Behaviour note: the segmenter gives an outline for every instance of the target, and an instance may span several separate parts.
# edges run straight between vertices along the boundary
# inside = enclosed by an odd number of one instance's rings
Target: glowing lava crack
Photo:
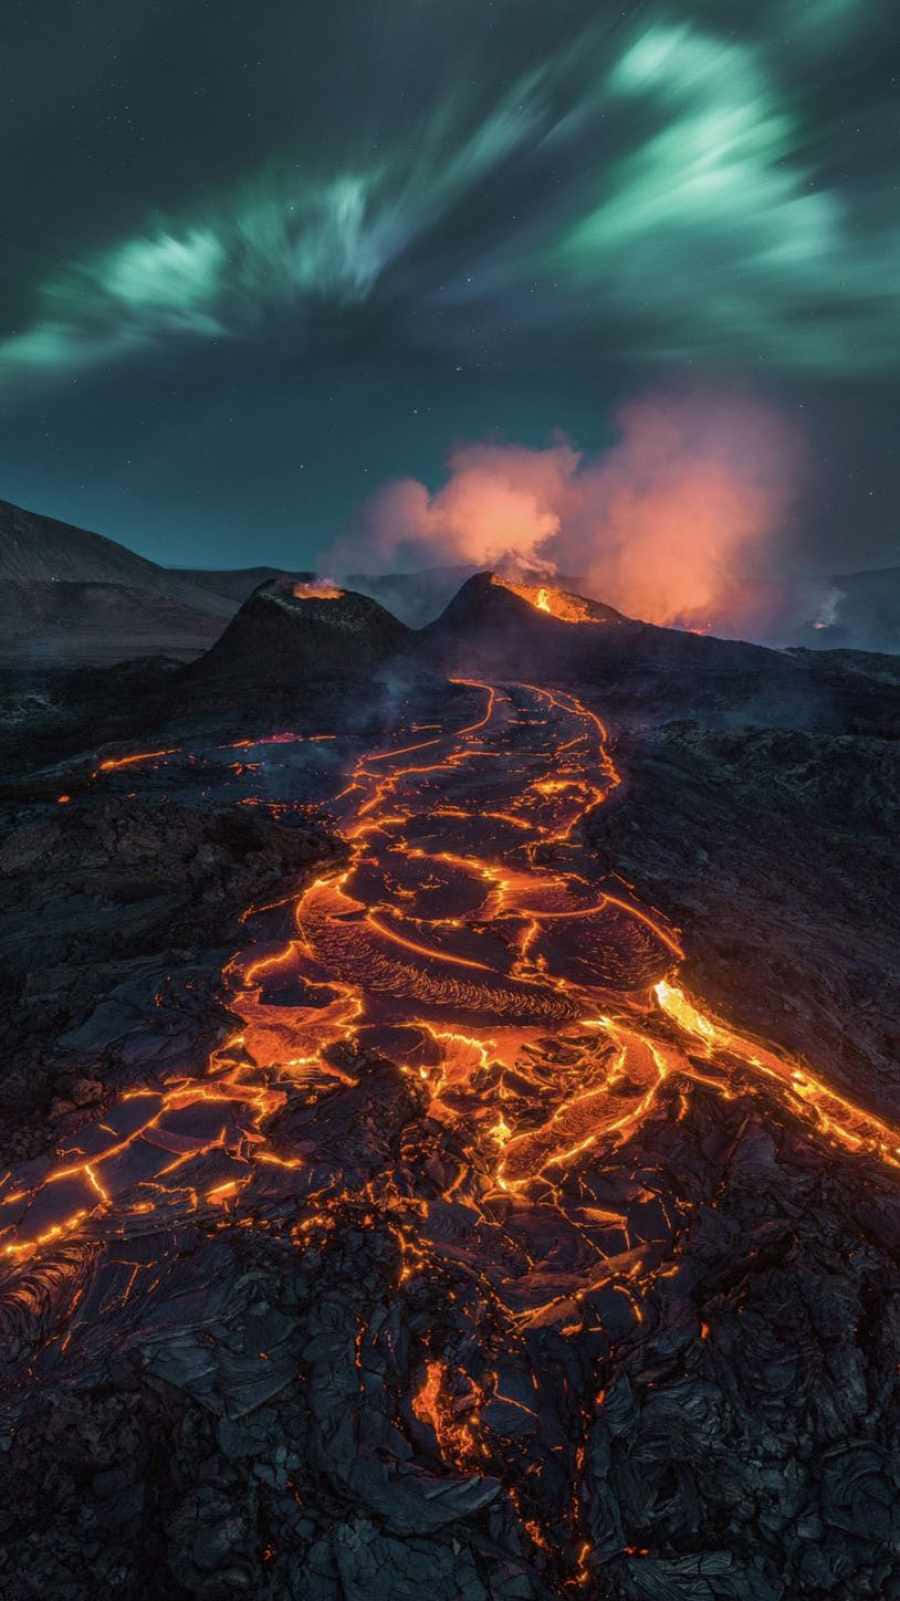
[[[897,1131],[840,1097],[807,1070],[713,1019],[673,981],[681,950],[676,931],[616,878],[598,879],[596,860],[579,837],[579,824],[619,783],[603,722],[572,693],[528,684],[497,685],[459,680],[467,714],[399,733],[390,745],[359,757],[332,804],[348,849],[340,868],[309,883],[296,904],[296,936],[282,949],[236,958],[226,971],[241,1032],[214,1053],[204,1072],[128,1092],[58,1155],[0,1176],[1,1297],[31,1296],[41,1262],[52,1263],[61,1300],[48,1338],[64,1351],[78,1324],[84,1275],[97,1253],[115,1247],[130,1271],[116,1280],[118,1306],[150,1296],[161,1271],[153,1254],[122,1250],[128,1239],[182,1226],[268,1225],[275,1202],[301,1238],[351,1200],[388,1219],[401,1255],[400,1285],[440,1261],[467,1264],[511,1333],[553,1324],[562,1336],[597,1325],[597,1297],[612,1289],[638,1322],[656,1277],[673,1271],[668,1250],[639,1235],[596,1177],[597,1164],[622,1163],[653,1119],[680,1117],[691,1094],[760,1097],[806,1125],[815,1138],[899,1165]],[[428,1197],[407,1177],[344,1165],[317,1129],[316,1111],[363,1092],[367,1062],[382,1060],[403,1077],[436,1146]],[[485,1418],[508,1412],[524,1429],[535,1415],[528,1396],[506,1394],[496,1376],[467,1381],[438,1350],[425,1347],[411,1413],[449,1464],[468,1472],[489,1458]],[[291,1143],[283,1113],[303,1112],[303,1134]],[[628,1181],[641,1208],[657,1203],[636,1178]],[[525,1525],[538,1545],[547,1535],[533,1519]],[[62,1241],[76,1248],[60,1267]]]
[[[778,1089],[791,1110],[849,1149],[867,1148],[894,1166],[900,1158],[896,1131],[843,1099],[804,1069],[712,1020],[669,979],[680,948],[672,927],[618,887],[596,885],[591,857],[573,838],[577,823],[619,783],[602,721],[572,694],[532,685],[497,686],[458,680],[483,696],[482,712],[456,730],[442,728],[360,757],[335,803],[350,850],[349,865],[307,887],[296,907],[298,938],[282,951],[230,967],[243,1033],[211,1058],[206,1075],[127,1095],[59,1161],[0,1179],[0,1250],[21,1258],[105,1212],[116,1229],[117,1213],[160,1204],[232,1206],[272,1155],[266,1142],[265,1124],[301,1080],[334,1082],[342,1075],[322,1057],[329,1046],[361,1040],[393,1057],[401,1040],[400,1067],[427,1082],[432,1117],[502,1130],[493,1183],[503,1189],[550,1191],[561,1168],[601,1142],[622,1142],[651,1111],[662,1082],[673,1075],[701,1078],[729,1096],[737,1070]],[[264,990],[273,977],[295,991],[296,1004],[267,1004]],[[578,1066],[545,1081],[561,1037]],[[491,1063],[497,1067],[486,1090],[477,1081]]]

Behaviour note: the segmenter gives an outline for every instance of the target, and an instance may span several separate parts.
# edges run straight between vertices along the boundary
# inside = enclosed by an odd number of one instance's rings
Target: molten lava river
[[[224,969],[229,1011],[241,1022],[201,1070],[185,1061],[183,1075],[130,1085],[56,1155],[5,1174],[0,1182],[1,1296],[23,1343],[21,1382],[60,1381],[68,1363],[95,1380],[111,1350],[139,1350],[148,1364],[174,1326],[156,1307],[178,1303],[178,1328],[202,1332],[215,1286],[200,1291],[179,1277],[186,1241],[248,1230],[287,1240],[296,1256],[328,1250],[347,1227],[383,1238],[390,1301],[408,1308],[392,1338],[397,1427],[434,1474],[494,1475],[537,1546],[571,1541],[570,1576],[589,1553],[577,1503],[578,1445],[544,1397],[535,1336],[585,1350],[579,1371],[640,1331],[654,1298],[679,1282],[679,1245],[693,1206],[673,1175],[687,1159],[687,1129],[726,1101],[769,1110],[806,1139],[897,1166],[897,1134],[783,1056],[739,1035],[678,986],[678,933],[616,876],[602,877],[578,826],[619,784],[602,721],[571,693],[524,684],[460,681],[444,722],[401,729],[381,747],[350,759],[330,806],[347,850],[297,897],[288,943],[264,944],[271,908],[249,908],[245,923],[258,940]],[[360,1322],[355,1349],[363,1413],[369,1325]],[[554,1466],[571,1450],[564,1495],[554,1486]],[[549,1528],[539,1507],[555,1507]]]

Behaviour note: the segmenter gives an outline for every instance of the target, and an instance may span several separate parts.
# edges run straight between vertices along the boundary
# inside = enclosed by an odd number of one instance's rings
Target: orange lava
[[[477,1435],[479,1412],[486,1399],[485,1393],[460,1376],[456,1380],[457,1395],[451,1394],[452,1377],[444,1362],[432,1360],[426,1364],[425,1376],[419,1389],[411,1399],[412,1411],[419,1420],[432,1428],[443,1456],[461,1469],[471,1465],[473,1459],[484,1454],[484,1448]]]
[[[776,1082],[782,1097],[797,1117],[812,1124],[829,1139],[851,1151],[866,1150],[890,1166],[900,1167],[900,1132],[838,1094],[801,1064],[740,1036],[726,1024],[718,1022],[702,1012],[683,990],[663,980],[655,986],[655,994],[661,1008],[683,1032],[699,1041],[702,1053],[709,1059],[731,1057],[758,1075]]]
[[[334,600],[342,598],[345,592],[327,579],[318,579],[293,583],[292,592],[295,599],[302,600],[316,599],[321,600]]]
[[[608,621],[602,607],[576,594],[546,585],[529,585],[508,581],[494,574],[491,579],[494,584],[507,589],[537,609],[560,620],[571,623],[602,623]]]
[[[178,747],[170,747],[146,752],[140,752],[117,758],[110,758],[102,760],[97,771],[106,772],[165,757],[177,753]]]
[[[295,934],[285,945],[253,948],[228,963],[229,1008],[241,1025],[204,1066],[119,1096],[71,1134],[57,1154],[0,1176],[0,1274],[73,1234],[91,1240],[118,1239],[136,1227],[261,1225],[270,1196],[286,1201],[298,1242],[331,1225],[329,1209],[353,1199],[379,1214],[397,1245],[396,1291],[402,1294],[442,1252],[479,1263],[477,1275],[516,1330],[552,1324],[563,1339],[590,1328],[590,1295],[612,1285],[638,1325],[649,1288],[674,1266],[631,1240],[627,1219],[589,1181],[602,1164],[641,1171],[641,1134],[655,1121],[678,1122],[696,1094],[758,1098],[764,1112],[774,1104],[829,1148],[900,1167],[899,1131],[838,1094],[800,1063],[737,1032],[678,986],[679,932],[614,874],[603,878],[579,826],[621,783],[603,721],[572,692],[531,683],[495,684],[460,678],[440,724],[409,725],[354,761],[330,803],[347,848],[342,859],[306,885],[294,904]],[[313,1137],[289,1149],[274,1118],[291,1100],[306,1108],[361,1089],[378,1059],[392,1063],[421,1114],[416,1137],[437,1143],[427,1194],[416,1193],[411,1164],[401,1180],[384,1170],[354,1192],[321,1197]],[[435,1451],[458,1471],[502,1471],[484,1414],[534,1415],[524,1394],[508,1395],[494,1372],[466,1375],[432,1329],[423,1333],[410,1415],[433,1433]],[[543,1217],[544,1239],[567,1229],[584,1253],[576,1287],[497,1221]],[[560,1531],[542,1528],[537,1490],[520,1515],[534,1542],[556,1546]],[[576,1504],[570,1528],[576,1581],[591,1577]],[[137,1263],[121,1295],[138,1296],[152,1268]],[[451,1243],[432,1224],[439,1209],[454,1219]],[[110,768],[172,753],[160,750],[106,762]],[[246,922],[280,904],[275,900],[245,912]]]
[[[335,803],[349,851],[343,864],[309,884],[296,904],[297,938],[280,950],[231,963],[232,1008],[244,1021],[240,1035],[213,1054],[204,1073],[127,1095],[25,1183],[11,1172],[0,1180],[0,1251],[17,1260],[81,1227],[99,1213],[159,1207],[235,1209],[248,1204],[261,1168],[302,1168],[304,1156],[270,1149],[266,1125],[297,1086],[353,1084],[353,1076],[329,1063],[323,1051],[364,1038],[385,1048],[427,1091],[432,1118],[467,1128],[476,1190],[552,1199],[577,1164],[625,1144],[656,1111],[664,1083],[696,1081],[730,1098],[740,1090],[774,1090],[788,1110],[833,1145],[900,1166],[898,1131],[839,1095],[805,1068],[713,1019],[671,979],[682,951],[675,929],[619,884],[597,883],[594,861],[578,839],[578,825],[620,782],[602,720],[570,692],[529,684],[501,686],[458,679],[457,688],[481,697],[481,709],[359,757]],[[167,756],[168,748],[105,760],[104,771]],[[295,986],[296,1001],[272,1005],[266,998],[271,983]]]

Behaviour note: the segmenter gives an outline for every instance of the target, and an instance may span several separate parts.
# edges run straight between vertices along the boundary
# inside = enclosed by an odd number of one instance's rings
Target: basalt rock
[[[0,919],[3,1005],[0,1107],[20,1121],[7,1130],[7,1152],[42,1139],[34,1120],[57,1098],[57,1114],[74,1116],[98,1094],[84,1095],[84,1082],[101,1083],[124,1067],[176,1068],[185,1057],[207,1048],[227,1021],[216,998],[222,961],[247,906],[304,879],[313,864],[331,858],[338,844],[321,824],[286,827],[263,812],[237,808],[203,808],[160,795],[147,799],[121,793],[13,814],[0,848],[4,911]]]
[[[0,1179],[0,1593],[5,1601],[227,1601],[240,1595],[278,1601],[562,1601],[574,1595],[642,1601],[900,1601],[898,1366],[900,1362],[900,1093],[897,1086],[896,748],[871,730],[891,717],[892,686],[863,669],[777,661],[769,726],[729,722],[746,659],[735,645],[733,678],[702,639],[608,674],[536,686],[537,647],[520,682],[406,687],[364,728],[355,691],[334,691],[334,725],[266,723],[210,749],[187,719],[157,759],[103,769],[60,808],[46,790],[19,788],[0,856],[9,908],[1,931],[8,996]],[[800,719],[794,688],[825,672]],[[581,627],[537,616],[536,629]],[[304,631],[288,601],[285,629]],[[695,695],[693,719],[671,719]]]

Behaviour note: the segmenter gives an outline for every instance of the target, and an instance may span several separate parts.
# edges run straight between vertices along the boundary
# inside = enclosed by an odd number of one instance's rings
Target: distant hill
[[[109,538],[27,510],[0,500],[0,580],[57,582],[62,580],[119,584],[168,596],[198,612],[227,619],[233,611],[224,598],[193,582],[188,574],[181,575],[150,561]]]
[[[436,619],[449,603],[465,581],[478,570],[472,565],[457,565],[406,573],[371,574],[353,573],[342,576],[341,581],[349,588],[376,599],[411,628],[422,627]]]
[[[834,575],[828,603],[819,619],[797,628],[794,639],[797,644],[820,651],[846,650],[900,653],[900,565],[882,569]]]
[[[0,660],[5,664],[39,662],[63,665],[110,662],[158,650],[191,658],[209,647],[235,611],[235,602],[136,554],[114,540],[0,500]]]
[[[900,651],[900,566],[835,577],[835,587],[839,592],[835,620],[835,630],[841,637],[833,642],[879,651]],[[826,630],[828,634],[834,638],[834,631]]]
[[[62,579],[54,581],[30,580],[0,582],[0,666],[76,666],[112,664],[140,656],[163,654],[188,660],[213,644],[224,627],[221,617],[198,611],[172,596],[123,584]]]

